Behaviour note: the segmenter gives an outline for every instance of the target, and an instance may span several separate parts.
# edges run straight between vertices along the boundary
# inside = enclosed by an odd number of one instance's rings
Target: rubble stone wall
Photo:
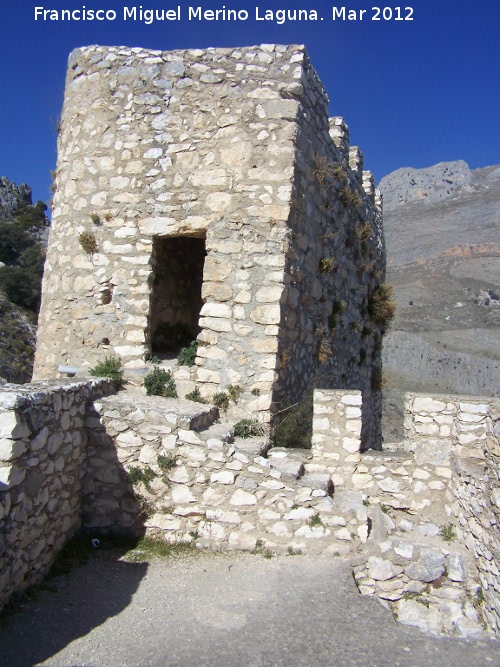
[[[333,497],[335,504],[350,507],[363,504],[368,508],[368,538],[361,553],[353,560],[356,580],[362,593],[376,596],[390,603],[399,620],[436,633],[449,632],[471,635],[481,632],[482,622],[494,634],[498,634],[498,571],[500,556],[498,534],[499,502],[499,399],[406,394],[404,448],[379,452],[360,451],[359,420],[362,401],[360,393],[321,390],[314,394],[313,451],[312,467],[316,470],[330,474],[335,487]]]
[[[58,148],[52,226],[43,285],[34,378],[55,377],[60,364],[75,366],[81,376],[106,355],[119,355],[128,374],[146,372],[145,359],[153,352],[156,326],[172,304],[152,298],[166,258],[158,262],[153,246],[158,239],[193,236],[206,242],[197,339],[200,343],[192,379],[206,398],[231,385],[241,387],[240,413],[268,422],[272,412],[293,403],[319,382],[362,390],[365,401],[365,440],[375,447],[380,443],[380,338],[383,327],[370,316],[369,298],[383,280],[385,261],[380,207],[369,172],[363,172],[362,153],[349,147],[347,128],[340,118],[328,119],[328,98],[302,46],[263,45],[256,47],[165,52],[117,47],[85,47],[70,55]],[[91,253],[83,250],[81,233],[97,245]],[[171,319],[180,317],[177,305]]]
[[[312,450],[269,449],[265,437],[235,438],[232,425],[216,423],[218,412],[215,406],[126,392],[115,393],[109,380],[72,381],[66,380],[4,387],[0,393],[0,523],[1,603],[44,576],[64,542],[81,526],[91,532],[123,530],[157,535],[172,543],[191,542],[202,548],[227,548],[297,553],[323,553],[350,557],[360,592],[377,596],[391,605],[400,621],[437,633],[446,632],[472,636],[481,632],[483,622],[491,633],[498,634],[499,605],[498,570],[500,559],[498,539],[499,489],[498,455],[500,405],[498,399],[407,394],[404,450],[362,451],[362,392],[346,390],[315,390]]]
[[[111,391],[114,385],[108,380],[91,380],[86,382],[59,381],[55,383],[45,382],[3,389],[0,393],[0,609],[14,592],[20,591],[37,582],[47,573],[56,555],[66,540],[70,538],[81,525],[82,505],[82,482],[86,464],[87,432],[85,426],[87,406],[93,399]]]
[[[456,522],[456,530],[459,540],[466,545],[474,560],[480,586],[476,590],[476,599],[481,606],[488,628],[497,635],[500,628],[500,532],[500,400],[491,398],[440,396],[431,397],[409,394],[407,398],[405,431],[406,435],[405,448],[414,452],[418,461],[433,461],[441,466],[444,460],[451,469],[450,491],[447,495],[447,509]]]
[[[254,549],[258,548],[282,551],[344,553],[361,542],[357,532],[359,522],[354,513],[338,515],[329,494],[329,480],[326,476],[304,475],[302,457],[283,450],[271,450],[267,459],[265,438],[248,440],[233,437],[232,427],[221,424],[211,424],[217,415],[216,408],[185,401],[174,401],[151,397],[145,398],[107,397],[95,404],[96,412],[90,423],[88,485],[85,489],[85,527],[131,526],[144,525],[150,534],[155,534],[172,543],[195,541],[198,547]],[[109,451],[107,443],[114,445],[120,469],[136,475],[135,495],[125,507],[120,498],[121,474],[107,470],[107,479],[96,480],[95,465],[98,472],[109,455],[99,453]],[[148,480],[137,477],[137,469],[150,476]]]

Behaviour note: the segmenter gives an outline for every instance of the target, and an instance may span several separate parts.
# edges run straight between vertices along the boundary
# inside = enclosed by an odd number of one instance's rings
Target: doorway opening
[[[171,358],[176,356],[183,347],[189,346],[199,333],[199,317],[202,305],[202,289],[204,261],[206,254],[205,239],[192,237],[154,237],[153,242],[153,263],[154,277],[151,297],[150,320],[151,354],[160,358]]]

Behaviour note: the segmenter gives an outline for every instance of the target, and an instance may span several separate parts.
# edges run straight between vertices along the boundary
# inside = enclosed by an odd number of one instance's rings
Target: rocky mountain
[[[0,179],[0,222],[13,222],[15,217],[15,213],[21,204],[32,205],[32,191],[30,187],[24,183],[18,186],[13,182],[9,181],[6,177],[2,176]]]
[[[385,338],[383,356],[387,382],[386,397],[391,406],[402,416],[400,390],[409,388],[467,394],[500,395],[500,165],[471,171],[464,161],[437,164],[427,169],[400,169],[383,178],[379,185],[384,198],[384,223],[387,252],[387,281],[394,286],[398,310],[390,332]],[[400,437],[390,426],[388,436]]]
[[[40,297],[41,278],[43,273],[44,253],[50,224],[45,214],[47,207],[42,201],[33,205],[31,188],[25,184],[17,185],[4,177],[0,177],[0,377],[10,382],[28,382],[31,378],[36,336],[36,320]]]

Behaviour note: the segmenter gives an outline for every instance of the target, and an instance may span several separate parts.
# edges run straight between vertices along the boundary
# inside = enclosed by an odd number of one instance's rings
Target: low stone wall
[[[498,533],[500,498],[499,448],[500,400],[407,394],[404,448],[386,451],[361,451],[362,396],[358,391],[315,390],[312,450],[267,449],[266,437],[235,438],[233,425],[215,422],[219,414],[215,406],[125,392],[110,396],[114,386],[108,380],[69,381],[5,387],[0,393],[0,591],[0,603],[44,576],[62,544],[81,526],[89,530],[126,530],[157,535],[170,542],[194,542],[198,547],[336,554],[350,556],[360,591],[389,603],[400,621],[437,633],[445,632],[475,635],[486,629],[498,634],[500,614],[500,541]]]
[[[359,521],[354,511],[337,511],[330,495],[330,479],[328,475],[304,473],[303,459],[310,458],[310,453],[274,449],[265,459],[266,438],[233,438],[233,428],[226,424],[212,424],[218,412],[213,406],[156,397],[124,396],[106,398],[95,404],[96,415],[90,418],[89,464],[85,480],[84,523],[87,528],[114,525],[137,528],[144,525],[150,534],[155,534],[172,543],[196,541],[197,547],[250,549],[262,548],[277,551],[347,553],[358,546],[367,533],[358,535]],[[123,471],[127,471],[129,480],[135,479],[135,496],[127,499]],[[115,455],[117,461],[114,469],[105,464]],[[363,519],[366,523],[366,510],[362,508]]]
[[[361,451],[357,433],[361,396],[351,393],[320,390],[314,395],[313,454],[312,467],[330,473],[335,486],[333,498],[335,504],[348,496],[350,503],[364,504],[368,509],[368,538],[363,552],[354,559],[355,577],[361,592],[389,602],[400,621],[437,633],[450,631],[471,636],[482,631],[482,621],[492,633],[498,632],[499,587],[497,579],[500,553],[497,535],[499,488],[498,455],[498,400],[463,397],[407,395],[406,404],[404,449],[383,452]]]
[[[500,533],[500,400],[489,398],[445,396],[430,397],[408,394],[406,404],[405,426],[406,434],[405,448],[415,452],[416,459],[446,461],[452,470],[447,510],[456,522],[456,531],[460,542],[466,545],[474,560],[480,585],[476,590],[476,600],[481,607],[488,629],[497,634],[500,628]]]
[[[87,438],[84,422],[88,402],[114,389],[110,380],[95,380],[76,382],[69,381],[43,382],[23,386],[5,385],[0,393],[0,609],[13,592],[22,590],[38,581],[46,574],[63,543],[81,526],[81,489],[85,466]]]

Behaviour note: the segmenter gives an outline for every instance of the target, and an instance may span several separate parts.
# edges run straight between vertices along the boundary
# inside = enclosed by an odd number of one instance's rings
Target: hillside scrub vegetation
[[[50,223],[44,212],[48,209],[43,202],[39,201],[36,205],[29,205],[22,201],[14,212],[12,222],[0,221],[0,289],[8,298],[11,302],[29,311],[34,315],[38,314],[41,294],[41,283],[45,258],[45,253],[40,244],[40,235]]]

